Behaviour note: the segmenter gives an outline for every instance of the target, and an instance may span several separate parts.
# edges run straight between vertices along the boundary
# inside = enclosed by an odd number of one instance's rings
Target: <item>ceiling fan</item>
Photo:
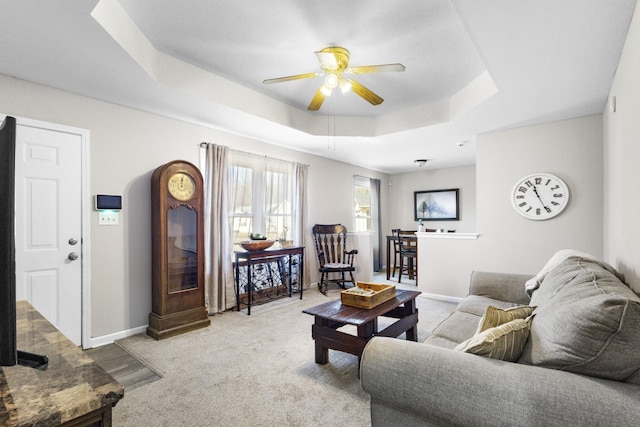
[[[264,80],[263,83],[267,84],[325,76],[323,84],[319,87],[309,105],[307,110],[317,111],[321,106],[324,101],[326,96],[330,96],[334,88],[339,86],[342,92],[345,93],[351,90],[373,105],[378,105],[382,103],[383,99],[357,81],[353,79],[343,77],[343,74],[360,74],[384,72],[401,72],[405,70],[405,66],[400,63],[376,65],[349,67],[349,51],[345,48],[337,46],[330,46],[315,52],[324,73],[318,73],[314,72]]]

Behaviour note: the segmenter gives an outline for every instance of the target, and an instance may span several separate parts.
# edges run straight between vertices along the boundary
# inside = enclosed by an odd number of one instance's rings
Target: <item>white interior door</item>
[[[22,123],[18,119],[16,137],[16,259],[17,299],[26,299],[48,320],[76,345],[81,345],[82,341],[82,183],[82,135]]]

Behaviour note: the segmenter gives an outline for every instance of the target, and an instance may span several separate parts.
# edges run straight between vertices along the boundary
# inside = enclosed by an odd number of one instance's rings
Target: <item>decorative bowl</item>
[[[252,240],[248,241],[243,241],[239,243],[245,250],[250,251],[256,251],[268,249],[270,247],[275,243],[275,240]]]

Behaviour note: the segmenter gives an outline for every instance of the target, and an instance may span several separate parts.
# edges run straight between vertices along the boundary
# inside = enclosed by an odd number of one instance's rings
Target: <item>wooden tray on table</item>
[[[356,286],[348,289],[341,292],[341,301],[343,305],[369,309],[373,308],[395,297],[396,295],[396,289],[394,285],[379,284],[366,282],[356,282]]]

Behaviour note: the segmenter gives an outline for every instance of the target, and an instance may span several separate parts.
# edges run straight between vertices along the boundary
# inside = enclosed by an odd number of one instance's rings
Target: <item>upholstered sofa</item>
[[[372,426],[458,425],[463,426],[623,426],[640,425],[640,298],[624,284],[623,277],[607,264],[589,255],[573,251],[559,251],[536,276],[481,272],[472,272],[469,294],[423,343],[380,337],[373,338],[366,347],[362,356],[360,372],[362,388],[371,395]],[[509,313],[528,307],[534,307],[519,324],[526,323],[525,337],[520,344],[509,342],[507,351],[495,356],[477,347],[478,337],[485,339],[490,347],[500,344],[493,331],[514,322]],[[481,331],[481,327],[490,317],[490,305],[507,317],[499,326]]]

